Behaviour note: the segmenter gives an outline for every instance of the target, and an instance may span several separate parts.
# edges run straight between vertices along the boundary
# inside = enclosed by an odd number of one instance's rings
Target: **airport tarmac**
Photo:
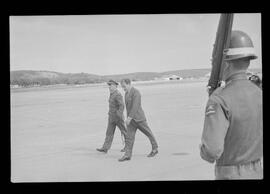
[[[208,163],[200,158],[199,147],[203,127],[205,106],[208,96],[206,89],[207,81],[190,82],[168,81],[160,83],[134,83],[134,87],[140,90],[142,97],[142,104],[148,123],[156,138],[159,145],[159,152],[157,156],[152,158],[147,157],[151,150],[151,144],[145,135],[137,130],[133,151],[133,155],[131,161],[117,162],[124,155],[120,151],[123,147],[119,129],[116,130],[111,150],[106,154],[97,152],[96,148],[101,147],[105,138],[107,119],[109,90],[105,84],[93,86],[40,89],[13,91],[11,93],[11,182],[72,182],[121,181],[167,181],[214,180],[214,165]],[[124,95],[123,89],[118,90]]]

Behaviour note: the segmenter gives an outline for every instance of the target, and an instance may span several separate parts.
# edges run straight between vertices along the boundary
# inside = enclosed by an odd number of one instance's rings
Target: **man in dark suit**
[[[141,106],[141,95],[138,89],[134,88],[131,84],[131,83],[130,79],[124,79],[122,80],[121,81],[121,85],[125,92],[125,101],[127,113],[127,118],[126,122],[127,128],[127,135],[126,142],[127,148],[125,153],[123,157],[119,159],[119,161],[123,161],[132,159],[131,158],[133,145],[134,143],[136,131],[138,129],[148,137],[150,141],[152,146],[152,150],[148,157],[152,157],[156,155],[158,152],[158,146],[153,134],[147,123],[145,115],[143,110]]]
[[[116,126],[120,129],[121,133],[124,137],[126,140],[127,131],[125,125],[123,112],[124,110],[124,105],[123,98],[121,94],[117,89],[118,83],[113,80],[109,80],[107,83],[109,87],[110,94],[109,101],[109,111],[108,113],[109,115],[105,141],[102,147],[103,148],[97,148],[97,151],[107,153],[111,146],[113,139]],[[120,151],[124,152],[126,148],[126,146]]]

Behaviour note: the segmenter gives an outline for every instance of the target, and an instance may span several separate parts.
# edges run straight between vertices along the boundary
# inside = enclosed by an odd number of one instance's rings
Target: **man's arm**
[[[124,103],[122,95],[118,94],[116,97],[116,100],[119,106],[118,110],[117,111],[117,115],[120,117],[122,117],[124,109]]]
[[[133,94],[132,99],[132,103],[130,112],[128,116],[129,117],[132,119],[136,116],[135,115],[137,112],[141,102],[141,96],[139,92],[139,91],[136,90]]]
[[[205,114],[204,127],[202,135],[202,140],[201,138],[202,143],[200,147],[200,152],[201,158],[211,163],[216,162],[214,161],[218,159],[222,155],[224,147],[224,141],[229,125],[228,116],[225,114],[228,114],[225,109],[223,105],[223,102],[218,98],[219,97],[212,95],[208,101],[206,108]]]

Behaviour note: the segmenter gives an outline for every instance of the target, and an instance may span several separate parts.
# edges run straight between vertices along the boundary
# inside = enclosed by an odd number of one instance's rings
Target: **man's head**
[[[109,87],[109,89],[111,93],[115,91],[116,90],[117,90],[118,83],[117,82],[113,80],[109,80],[107,83]]]
[[[230,40],[230,44],[228,49],[224,50],[225,57],[224,61],[225,60],[223,72],[223,79],[225,80],[232,74],[236,72],[242,71],[246,71],[248,69],[250,62],[250,60],[256,59],[257,57],[255,53],[255,51],[251,38],[245,33],[241,31],[232,31]]]
[[[123,79],[121,81],[121,86],[125,92],[128,92],[130,90],[131,86],[131,80],[127,78]]]

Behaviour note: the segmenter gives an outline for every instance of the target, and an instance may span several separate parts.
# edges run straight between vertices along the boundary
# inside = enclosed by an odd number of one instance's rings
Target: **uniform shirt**
[[[118,90],[113,91],[115,92],[110,93],[109,102],[109,110],[108,114],[111,116],[117,116],[121,118],[123,118],[124,105],[123,98],[121,94]]]
[[[145,121],[146,119],[144,112],[141,105],[141,96],[140,91],[133,87],[131,87],[130,91],[125,93],[125,100],[127,112],[127,117],[129,117],[138,122],[141,121]]]
[[[226,86],[223,88],[219,88],[210,96],[206,106],[204,126],[202,137],[202,145],[200,149],[200,155],[205,160],[212,163],[216,161],[216,165],[219,166],[235,165],[244,164],[262,158],[263,154],[263,144],[262,107],[262,90],[248,80],[247,80],[245,72],[233,74],[226,82]]]

